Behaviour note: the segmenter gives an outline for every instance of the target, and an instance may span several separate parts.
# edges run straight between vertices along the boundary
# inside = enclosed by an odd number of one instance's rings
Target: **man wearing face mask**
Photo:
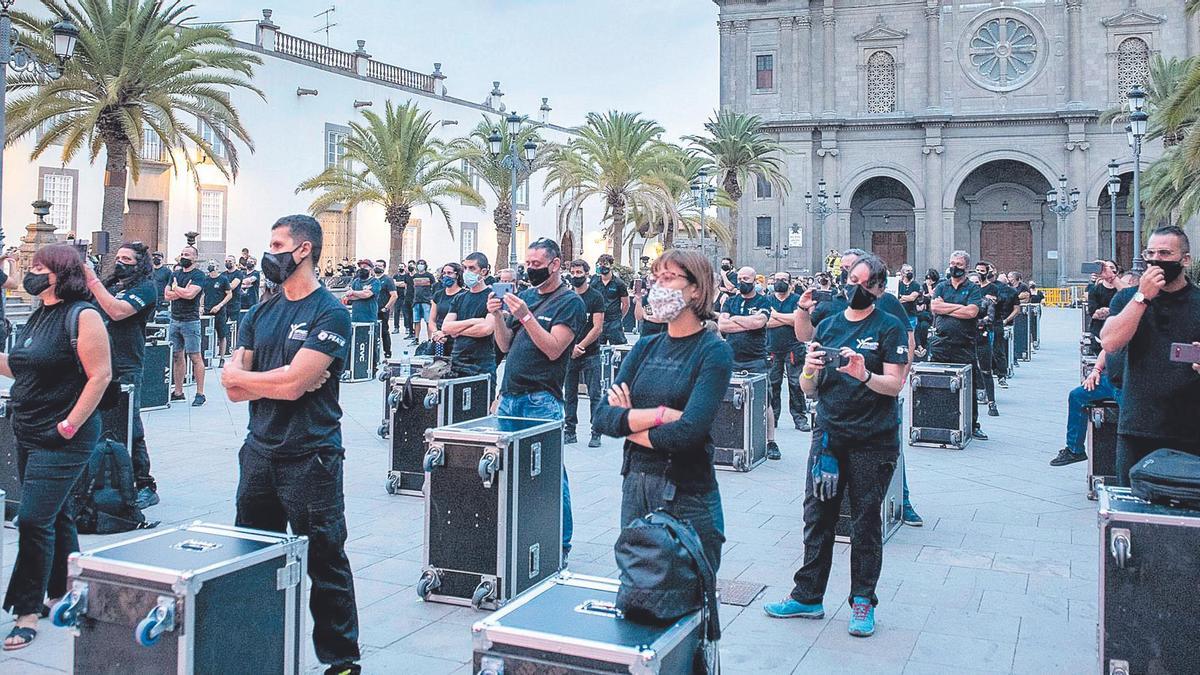
[[[929,348],[931,362],[970,365],[975,366],[975,336],[978,330],[977,321],[983,302],[979,286],[967,280],[967,269],[970,263],[970,255],[964,251],[959,250],[952,253],[949,261],[948,276],[935,287],[931,298],[930,309],[934,317],[933,334]],[[987,440],[979,425],[977,399],[971,395],[972,405],[971,419],[974,439]]]
[[[789,396],[789,408],[796,430],[811,432],[805,397],[800,387],[799,379],[804,360],[805,348],[795,337],[794,322],[800,296],[794,293],[790,273],[779,272],[774,275],[772,293],[766,296],[771,308],[771,313],[767,327],[768,361],[770,365],[770,403],[776,424],[782,415],[782,384],[786,373]]]
[[[412,305],[413,334],[412,339],[413,344],[419,344],[422,326],[425,326],[427,339],[431,339],[435,329],[430,321],[431,315],[432,298],[437,280],[429,271],[425,260],[418,260],[415,265],[415,271],[412,276],[413,296]]]
[[[916,307],[917,301],[922,294],[922,284],[915,279],[914,269],[909,264],[904,264],[901,268],[897,295],[907,315],[909,330],[912,331],[916,329],[918,312]]]
[[[1200,456],[1200,368],[1194,365],[1169,361],[1169,354],[1172,343],[1200,344],[1200,289],[1183,274],[1192,262],[1189,239],[1181,228],[1168,226],[1155,229],[1142,253],[1147,266],[1136,285],[1118,291],[1111,304],[1111,310],[1100,333],[1103,350],[1111,355],[1124,348],[1126,357],[1118,427],[1116,466],[1118,485],[1129,486],[1129,470],[1151,452],[1165,447]]]
[[[238,526],[308,536],[307,572],[311,581],[310,609],[314,623],[312,637],[318,661],[329,665],[325,675],[356,675],[360,672],[357,615],[353,575],[344,547],[347,538],[343,484],[343,451],[338,378],[345,366],[351,331],[350,317],[313,273],[323,245],[320,223],[306,214],[283,217],[272,226],[269,251],[263,255],[263,273],[280,291],[249,310],[239,330],[237,351],[221,373],[230,402],[250,401],[248,433],[239,454],[239,479],[236,500]]]
[[[484,281],[490,269],[488,258],[482,252],[473,252],[462,261],[464,291],[453,296],[448,313],[442,324],[442,331],[453,339],[451,363],[454,374],[460,376],[487,374],[494,380],[497,365],[493,340],[494,320],[487,310],[487,302],[491,291]]]
[[[582,299],[561,280],[562,257],[558,243],[546,238],[539,238],[528,246],[525,269],[532,288],[518,294],[507,294],[502,299],[493,295],[486,306],[495,324],[495,342],[500,351],[507,353],[507,363],[500,389],[498,415],[551,420],[563,420],[563,386],[573,346],[583,333],[585,309]],[[571,514],[569,485],[564,465],[563,480],[563,561],[570,551],[573,526]]]
[[[614,257],[608,254],[599,256],[596,267],[596,275],[589,284],[605,298],[605,314],[601,338],[601,344],[627,344],[622,321],[629,308],[629,295],[628,288],[624,281],[613,274]]]
[[[415,270],[415,264],[412,260],[406,265],[401,263],[394,271],[392,278],[396,285],[398,294],[398,305],[393,313],[393,333],[399,333],[401,320],[406,329],[406,337],[410,339],[413,337],[413,328],[412,305],[413,294],[412,275]]]
[[[205,370],[201,350],[200,325],[200,298],[206,280],[205,275],[194,266],[199,253],[194,247],[186,246],[181,251],[178,263],[180,270],[172,275],[172,281],[163,294],[170,303],[171,321],[168,327],[168,337],[173,353],[173,390],[170,401],[184,401],[183,385],[186,369],[185,358],[191,360],[196,386],[196,393],[192,403],[193,407],[202,406],[206,401],[204,393]]]
[[[755,287],[755,269],[747,266],[738,270],[738,294],[726,300],[719,317],[717,328],[725,337],[733,352],[733,372],[759,373],[770,376],[770,371],[767,360],[767,348],[766,331],[771,315],[771,305],[766,297],[758,294]],[[775,412],[769,404],[765,410],[767,430],[767,458],[773,460],[781,459],[781,454],[775,439]]]
[[[242,292],[242,298],[241,309],[248,309],[259,302],[259,297],[261,281],[260,273],[255,269],[256,265],[255,259],[251,257],[246,259],[241,286]]]
[[[152,256],[152,267],[151,278],[154,282],[157,295],[157,312],[166,312],[169,308],[169,303],[165,297],[165,289],[171,283],[172,270],[168,267],[164,265],[164,255],[160,252],[154,252]]]
[[[970,281],[979,285],[983,303],[977,322],[979,330],[976,342],[976,367],[973,372],[977,391],[981,389],[985,392],[985,400],[989,416],[1000,416],[995,401],[996,373],[993,368],[993,347],[997,327],[1003,318],[998,307],[998,294],[997,285],[992,277],[994,270],[990,262],[980,261],[976,263],[974,276],[968,275]]]
[[[370,260],[365,259],[358,261],[358,268],[354,278],[351,283],[351,289],[343,295],[342,302],[350,307],[352,323],[374,323],[377,319],[378,309],[377,298],[380,292],[380,283],[372,277],[371,268],[372,264]]]
[[[721,270],[718,276],[718,302],[722,306],[727,298],[737,294],[737,281],[738,273],[731,258],[726,257],[721,260]]]
[[[586,385],[590,402],[590,411],[594,419],[602,392],[599,387],[600,370],[599,343],[605,320],[606,302],[604,296],[589,283],[590,266],[585,260],[579,259],[571,263],[569,280],[585,306],[585,323],[582,336],[572,349],[572,357],[567,369],[565,384],[565,411],[564,444],[578,443],[576,435],[579,387],[581,381]],[[593,430],[588,447],[601,447],[600,435]]]
[[[1104,260],[1096,261],[1101,267],[1094,284],[1088,289],[1086,310],[1090,319],[1088,331],[1098,345],[1100,332],[1109,314],[1109,307],[1118,290],[1120,290],[1118,272],[1115,262]]]
[[[216,354],[223,356],[226,352],[230,333],[227,319],[226,308],[233,296],[232,289],[226,277],[219,272],[214,261],[210,261],[207,265],[207,277],[204,282],[203,299],[203,310],[205,314],[213,317],[215,334],[218,342]]]
[[[379,323],[378,330],[381,339],[384,358],[391,358],[392,350],[391,336],[388,329],[388,320],[399,295],[397,286],[391,277],[386,274],[386,262],[382,260],[374,260],[373,276],[380,284],[380,293],[377,297],[378,305],[378,311],[377,315]]]
[[[221,275],[229,285],[233,295],[225,308],[226,320],[237,322],[240,318],[243,291],[241,285],[245,275],[243,270],[238,268],[232,255],[227,255],[224,262],[224,270]],[[234,344],[229,344],[226,352],[222,354],[222,358],[228,358],[231,354]]]

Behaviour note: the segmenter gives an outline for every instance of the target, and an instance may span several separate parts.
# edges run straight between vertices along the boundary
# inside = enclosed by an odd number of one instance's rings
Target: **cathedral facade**
[[[1154,58],[1182,58],[1200,53],[1200,21],[1184,15],[1182,0],[716,0],[720,10],[720,107],[762,117],[766,131],[784,147],[789,193],[758,180],[743,188],[736,259],[764,270],[819,270],[827,250],[857,246],[878,252],[895,269],[903,261],[914,265],[921,277],[927,268],[945,269],[948,252],[960,248],[1005,270],[1019,270],[1048,286],[1080,277],[1080,263],[1114,256],[1127,267],[1132,257],[1132,183],[1134,162],[1123,124],[1099,124],[1102,112],[1122,105],[1131,86],[1146,84]],[[1052,210],[1047,195],[1065,180],[1066,191],[1079,189],[1078,208],[1062,216]],[[1116,251],[1112,251],[1108,164],[1116,160],[1123,183],[1116,202]],[[805,193],[817,194],[824,181],[828,216],[806,205]],[[1142,170],[1164,151],[1158,140],[1143,143]]]

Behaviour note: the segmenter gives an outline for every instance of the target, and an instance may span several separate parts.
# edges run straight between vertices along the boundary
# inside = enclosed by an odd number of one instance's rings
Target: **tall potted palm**
[[[605,208],[601,221],[616,263],[622,264],[625,229],[629,221],[630,209],[665,218],[674,210],[674,200],[650,179],[665,160],[666,146],[660,139],[665,130],[656,122],[642,118],[639,114],[611,111],[605,114],[588,113],[584,125],[576,129],[577,135],[567,144],[550,152],[544,203],[555,197],[560,202],[558,231],[566,228],[576,212],[588,198],[598,197],[604,200]]]
[[[449,150],[446,144],[433,136],[437,124],[428,113],[410,101],[397,106],[388,100],[382,116],[368,109],[362,110],[362,119],[349,122],[351,132],[345,143],[344,161],[328,167],[321,173],[304,181],[296,188],[296,192],[319,191],[308,208],[314,216],[331,209],[347,212],[364,203],[373,203],[382,206],[390,235],[390,263],[394,269],[404,260],[403,239],[413,208],[424,206],[443,215],[452,238],[454,234],[451,216],[444,200],[454,196],[475,207],[483,204],[482,198],[469,183],[467,174],[458,167],[460,157]]]
[[[36,159],[54,145],[61,145],[61,161],[66,164],[84,149],[92,162],[105,152],[105,175],[101,227],[113,241],[122,241],[127,177],[137,180],[142,159],[143,147],[146,135],[157,139],[166,159],[175,167],[180,158],[199,185],[195,164],[203,157],[215,158],[215,167],[228,178],[238,175],[239,153],[235,139],[253,151],[253,144],[229,93],[239,89],[263,95],[250,81],[254,66],[262,63],[257,56],[237,48],[228,28],[212,25],[182,26],[193,6],[161,0],[40,0],[52,15],[69,17],[80,29],[75,55],[59,79],[45,85],[29,72],[10,75],[8,89],[18,94],[7,101],[7,145],[41,127],[43,132],[30,157]],[[25,29],[26,43],[47,62],[53,57],[49,36],[53,20],[13,11],[14,24]],[[184,151],[190,142],[200,149],[200,156]]]
[[[784,173],[783,148],[762,130],[762,120],[756,116],[721,109],[705,125],[706,134],[684,136],[696,151],[709,160],[730,203],[730,254],[737,256],[739,217],[739,204],[744,192],[744,186],[759,176],[785,195],[790,189],[790,183]]]
[[[532,141],[542,149],[531,163],[525,160],[517,169],[517,186],[527,182],[532,174],[543,167],[551,153],[537,132],[537,126],[525,123],[516,135],[511,134],[503,121],[493,120],[485,115],[468,136],[457,139],[451,143],[451,149],[460,156],[474,174],[495,193],[498,202],[492,213],[497,235],[497,247],[495,261],[505,264],[509,259],[509,250],[513,234],[511,225],[514,206],[511,202],[512,186],[512,170],[503,164],[504,158],[508,156],[512,147],[523,148],[525,144]],[[493,133],[497,133],[501,139],[500,153],[492,154],[489,140]]]

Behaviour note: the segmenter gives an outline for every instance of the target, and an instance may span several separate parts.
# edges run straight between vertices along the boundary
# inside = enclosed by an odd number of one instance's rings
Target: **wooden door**
[[[907,237],[905,231],[872,231],[871,236],[871,251],[886,262],[891,273],[898,273],[900,267],[907,261]]]
[[[990,261],[999,272],[1018,271],[1026,278],[1031,278],[1033,265],[1032,244],[1032,230],[1029,222],[984,222],[981,227],[980,238],[980,259]]]
[[[1116,238],[1116,261],[1120,269],[1125,270],[1131,269],[1133,256],[1133,232],[1118,230]]]
[[[320,265],[327,261],[331,261],[336,265],[344,257],[348,257],[353,261],[355,256],[353,219],[351,212],[334,211],[330,210],[321,213],[317,218],[321,226],[323,240]]]
[[[151,252],[159,251],[159,220],[160,202],[154,201],[128,200],[128,211],[124,219],[124,235],[125,241],[132,242],[140,241],[146,245]],[[110,242],[110,253],[115,253],[116,249],[122,242]]]

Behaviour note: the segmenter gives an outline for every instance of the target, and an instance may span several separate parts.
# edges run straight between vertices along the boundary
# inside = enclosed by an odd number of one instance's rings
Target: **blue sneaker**
[[[852,616],[848,625],[848,631],[850,635],[858,637],[868,637],[873,635],[875,629],[874,608],[868,598],[854,597],[852,603]]]
[[[797,618],[820,619],[824,618],[823,606],[819,603],[808,605],[800,603],[789,597],[779,602],[768,603],[763,606],[764,612],[769,616],[775,618]]]

